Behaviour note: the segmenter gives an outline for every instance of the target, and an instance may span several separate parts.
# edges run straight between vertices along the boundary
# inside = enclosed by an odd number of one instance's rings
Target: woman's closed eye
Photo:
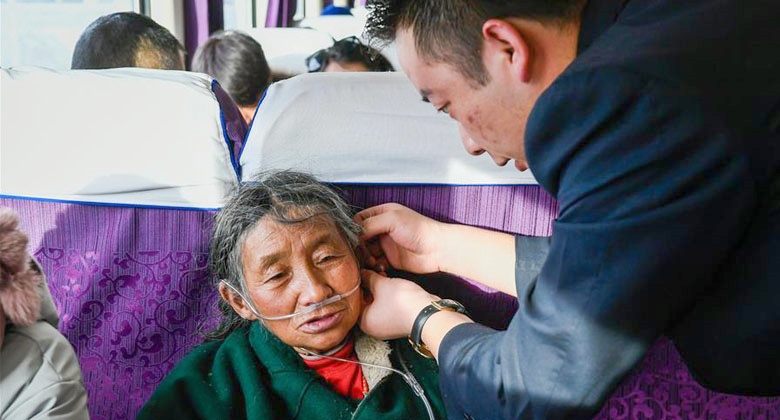
[[[288,276],[288,271],[274,271],[265,276],[263,284],[270,284],[279,283],[285,280]]]
[[[326,264],[334,262],[342,258],[344,256],[337,254],[325,254],[320,256],[315,260],[319,264]]]

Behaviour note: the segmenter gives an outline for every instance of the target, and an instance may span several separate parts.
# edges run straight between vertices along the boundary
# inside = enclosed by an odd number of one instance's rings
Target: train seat
[[[247,129],[234,103],[212,79],[196,73],[139,69],[120,69],[89,71],[57,71],[30,69],[2,69],[2,135],[0,146],[0,205],[15,209],[30,240],[30,250],[43,265],[60,317],[60,330],[74,346],[81,364],[92,419],[132,419],[162,378],[200,339],[196,332],[198,324],[209,317],[216,298],[208,285],[207,260],[210,219],[226,193],[239,183],[231,151],[241,143]]]
[[[401,74],[306,74],[271,85],[247,134],[235,105],[211,79],[195,73],[133,69],[60,72],[2,69],[2,136],[0,140],[0,205],[15,208],[30,239],[30,247],[46,271],[60,317],[60,329],[72,343],[81,361],[92,419],[132,419],[160,381],[189,350],[203,340],[200,332],[216,319],[216,298],[206,264],[212,215],[220,206],[225,193],[260,170],[290,168],[310,171],[338,188],[356,208],[395,200],[437,219],[536,236],[550,235],[558,204],[534,182],[531,174],[494,166],[487,156],[475,158],[463,152],[454,122],[420,101],[419,95]],[[693,380],[669,340],[661,339],[612,395],[596,418],[777,418],[778,399],[747,398],[707,391]],[[417,279],[440,294],[463,300],[480,321],[502,329],[516,309],[515,299],[460,278],[436,282],[427,277]]]

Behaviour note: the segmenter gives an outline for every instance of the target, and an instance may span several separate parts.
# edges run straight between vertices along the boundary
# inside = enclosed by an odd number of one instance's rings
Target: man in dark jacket
[[[364,312],[361,327],[370,334],[386,338],[409,335],[438,359],[443,393],[450,415],[494,419],[585,417],[594,414],[617,383],[639,361],[650,344],[663,333],[671,337],[699,382],[715,390],[756,395],[780,395],[780,310],[775,302],[780,293],[780,77],[780,27],[776,24],[780,3],[700,0],[563,1],[383,0],[372,2],[367,31],[376,38],[396,41],[401,67],[427,101],[459,122],[465,148],[472,154],[488,153],[499,166],[513,160],[517,170],[531,169],[542,187],[558,199],[560,210],[547,251],[537,240],[436,222],[395,204],[373,207],[357,214],[367,240],[379,239],[384,256],[394,267],[416,272],[445,271],[468,277],[518,297],[520,305],[507,331],[498,332],[476,324],[460,312],[430,308],[427,293],[400,280],[372,274],[366,278],[376,300]],[[533,277],[522,271],[531,255],[547,255],[541,271]]]

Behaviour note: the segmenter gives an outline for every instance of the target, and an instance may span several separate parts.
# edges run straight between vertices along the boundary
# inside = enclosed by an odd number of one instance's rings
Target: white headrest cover
[[[132,68],[101,70],[54,71],[36,68],[2,70],[2,132],[0,194],[91,202],[215,208],[219,206],[227,190],[237,184],[223,130],[219,105],[211,89],[212,79],[197,73]]]
[[[302,27],[307,27],[328,33],[333,39],[338,40],[351,36],[361,37],[363,33],[366,19],[365,16],[359,17],[351,15],[325,15],[305,18],[298,24]]]
[[[273,27],[269,28],[248,28],[244,31],[261,44],[266,58],[272,71],[284,75],[294,75],[307,72],[305,60],[309,55],[321,49],[330,47],[333,43],[333,38],[326,32],[309,28]]]
[[[506,184],[535,184],[530,171],[519,172],[512,165],[497,167],[487,155],[476,157],[468,155],[463,148],[455,121],[443,114],[438,114],[430,104],[423,103],[419,93],[401,72],[366,73],[323,73],[305,74],[271,85],[256,114],[240,160],[245,181],[256,171],[271,169],[294,169],[310,171],[327,182],[354,183],[495,185]]]
[[[245,32],[259,42],[263,49],[265,57],[269,60],[279,56],[294,54],[310,54],[320,49],[330,47],[333,43],[333,38],[326,32],[308,28],[298,28],[283,27],[279,28],[256,28],[246,29]]]

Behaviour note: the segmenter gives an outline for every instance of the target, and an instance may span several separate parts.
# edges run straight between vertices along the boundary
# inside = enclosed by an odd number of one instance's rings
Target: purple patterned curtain
[[[223,9],[223,0],[191,0],[184,2],[185,24],[185,46],[187,53],[187,68],[190,68],[192,58],[198,46],[207,39],[210,34],[216,31],[223,29],[224,24]]]
[[[293,17],[296,11],[296,0],[269,0],[265,26],[268,27],[288,27],[293,26]]]

